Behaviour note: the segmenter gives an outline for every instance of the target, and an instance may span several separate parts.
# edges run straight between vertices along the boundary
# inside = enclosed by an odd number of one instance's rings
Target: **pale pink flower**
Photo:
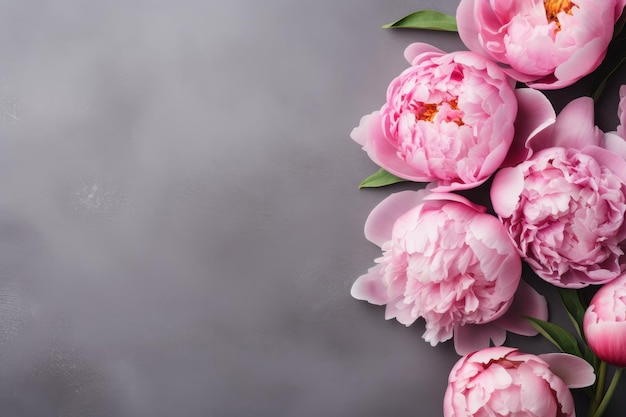
[[[618,117],[620,123],[617,128],[617,133],[621,138],[626,139],[626,85],[622,85],[619,91],[619,95],[620,99],[618,107]]]
[[[527,120],[531,126],[538,126],[525,141],[526,151],[521,152],[527,159],[515,166],[500,170],[494,178],[491,190],[491,197],[494,208],[522,256],[542,279],[560,287],[579,288],[592,284],[603,284],[619,276],[624,268],[624,251],[626,235],[626,160],[626,143],[616,135],[604,134],[593,124],[593,101],[589,98],[580,98],[567,105],[554,121],[549,111],[543,123],[540,116]]]
[[[570,85],[598,67],[605,55],[613,34],[613,24],[619,17],[620,11],[624,6],[624,0],[549,0],[503,1],[461,0],[456,15],[460,37],[469,49],[482,54],[500,63],[512,77],[537,89],[556,89]]]
[[[486,181],[500,165],[506,156],[514,134],[513,124],[517,113],[517,105],[512,80],[495,64],[480,55],[466,51],[447,54],[429,45],[417,43],[406,48],[405,55],[411,66],[390,83],[387,93],[387,100],[380,110],[362,118],[359,126],[352,131],[351,137],[360,144],[374,162],[388,171],[404,179],[421,182],[436,181],[436,192],[472,188]]]
[[[507,347],[493,347],[469,354],[458,361],[451,371],[444,399],[444,417],[575,417],[575,404],[569,388],[581,388],[593,384],[595,380],[593,369],[586,361],[575,356],[559,353],[546,354],[537,356],[520,352],[516,349]]]
[[[458,195],[447,193],[432,193],[422,190],[395,193],[379,204],[368,217],[365,227],[366,238],[383,248],[383,255],[376,260],[376,265],[354,283],[351,293],[353,297],[379,305],[386,305],[385,319],[395,318],[407,327],[420,317],[424,317],[426,324],[424,339],[434,345],[454,337],[456,350],[461,354],[489,346],[490,339],[497,345],[503,344],[507,330],[526,335],[537,334],[522,316],[532,316],[547,320],[546,300],[521,280],[521,262],[519,256],[498,219],[486,213],[484,207],[478,206]]]
[[[626,274],[601,287],[599,291],[595,294],[584,316],[583,328],[587,343],[594,353],[602,360],[610,364],[621,367],[626,367]]]

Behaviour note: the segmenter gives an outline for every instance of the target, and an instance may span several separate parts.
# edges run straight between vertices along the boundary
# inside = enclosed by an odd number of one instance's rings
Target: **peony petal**
[[[483,178],[487,179],[498,169],[502,166],[510,150],[511,144],[503,141],[491,150],[484,160],[479,173],[479,178]],[[502,125],[498,127],[503,132],[508,129],[508,123],[507,126]],[[514,133],[514,127],[509,130]]]
[[[430,189],[435,192],[446,193],[454,191],[459,191],[472,189],[477,187],[481,185],[486,182],[489,178],[487,177],[483,179],[478,181],[464,183],[453,181],[448,184],[441,185],[439,181],[432,181]]]
[[[370,114],[362,117],[359,126],[353,129],[351,133],[351,138],[362,146],[372,161],[398,177],[414,181],[423,182],[429,181],[432,179],[423,175],[416,175],[409,165],[405,163],[397,157],[397,150],[389,143],[384,135],[382,128],[382,119],[380,111],[375,111]]]
[[[618,0],[616,1],[615,12],[615,22],[617,22],[621,16],[626,5],[626,0]]]
[[[601,321],[598,323],[592,323],[590,324],[585,321],[584,328],[586,338],[591,349],[601,359],[610,364],[621,367],[626,367],[626,353],[624,347],[626,344],[626,322],[608,321]],[[584,317],[587,319],[588,312]]]
[[[424,196],[424,201],[449,201],[461,203],[478,212],[479,213],[483,213],[487,211],[486,207],[476,204],[472,202],[466,198],[458,194],[443,192],[432,192]]]
[[[379,111],[376,111],[371,114],[365,115],[360,119],[360,124],[351,131],[350,137],[356,142],[362,146],[365,147],[369,140],[371,127],[372,129],[371,119],[379,117]]]
[[[557,117],[553,133],[551,146],[567,148],[581,149],[587,146],[601,146],[602,142],[603,134],[595,125],[594,118],[594,101],[589,97],[581,97],[572,101],[566,105]]]
[[[412,310],[411,305],[404,303],[402,297],[392,300],[388,301],[386,305],[385,312],[385,319],[390,320],[395,318],[398,322],[406,326],[409,326],[414,323],[417,317],[412,314]]]
[[[405,213],[420,204],[424,197],[428,194],[426,190],[422,190],[416,191],[408,190],[392,194],[376,206],[369,215],[365,223],[364,233],[367,239],[373,243],[381,247],[386,242],[391,239],[393,226],[397,219]]]
[[[570,388],[581,388],[589,386],[594,383],[596,378],[593,367],[583,359],[569,354],[561,353],[550,353],[537,355],[549,365],[551,371],[556,375]]]
[[[537,75],[523,73],[512,68],[507,66],[502,68],[504,72],[512,78],[520,82],[525,83],[530,87],[535,88],[534,85],[544,85],[537,82]],[[540,89],[549,89],[550,83],[546,83],[548,87],[544,87]],[[554,79],[551,76],[550,79]]]
[[[599,164],[609,168],[610,171],[626,182],[626,161],[620,155],[605,149],[594,146],[583,148],[582,152],[594,158]]]
[[[488,214],[475,216],[467,229],[470,234],[483,244],[487,251],[482,256],[479,250],[479,246],[472,245],[481,265],[481,269],[487,277],[498,280],[494,290],[494,295],[501,299],[510,300],[502,310],[492,315],[491,321],[504,314],[516,292],[521,276],[522,262],[505,229],[495,216]],[[496,255],[505,255],[504,259]]]
[[[535,82],[529,82],[528,86],[532,88],[550,90],[558,89],[569,86],[591,72],[598,67],[605,55],[610,38],[606,36],[596,38],[582,45],[563,63],[556,68],[554,74],[555,80],[547,82],[541,82],[544,80],[538,80]]]
[[[626,140],[626,85],[622,85],[619,90],[619,96],[620,100],[619,100],[617,113],[619,121],[619,125],[616,127],[617,132],[611,132],[615,133],[621,137]]]
[[[508,331],[525,336],[533,336],[538,333],[530,324],[525,317],[533,317],[544,321],[548,319],[548,308],[546,299],[536,291],[528,284],[525,281],[521,280],[514,298],[513,302],[505,314],[494,322],[492,323]]]
[[[380,124],[371,130],[372,138],[370,142],[364,148],[372,160],[377,164],[389,172],[401,178],[418,182],[428,182],[433,180],[432,177],[415,171],[410,165],[398,157],[398,150],[390,144],[384,135]]]
[[[367,301],[372,304],[379,305],[385,305],[389,300],[386,288],[382,281],[382,265],[376,265],[368,270],[368,272],[357,279],[352,286],[351,291],[351,296],[356,299]]]
[[[563,63],[556,68],[554,73],[559,82],[555,83],[555,88],[560,88],[568,84],[563,84],[561,80],[567,81],[571,84],[579,79],[592,72],[601,62],[606,54],[608,45],[613,34],[613,29],[612,25],[601,25],[595,28],[594,39],[575,48],[573,54]],[[602,7],[600,13],[603,17],[599,18],[601,22],[608,22],[613,16],[613,10],[608,7]]]
[[[498,359],[502,359],[515,352],[518,352],[519,349],[505,346],[498,346],[496,347],[492,347],[485,349],[480,350],[468,355],[468,361],[475,363],[487,364]]]
[[[552,127],[556,120],[556,114],[551,103],[544,94],[539,91],[528,88],[515,89],[518,103],[518,112],[515,124],[515,136],[509,152],[503,166],[513,166],[523,161],[533,153],[546,147],[549,142],[552,131]]]
[[[510,217],[514,211],[518,203],[519,199],[524,187],[524,177],[522,171],[515,167],[511,168],[504,168],[497,172],[492,183],[490,194],[494,211],[501,217]]]
[[[559,388],[567,390],[562,382],[556,386],[547,386],[544,381],[544,378],[548,379],[551,378],[556,379],[554,375],[550,374],[542,367],[539,368],[545,376],[541,378],[536,375],[532,366],[527,362],[519,365],[518,370],[518,378],[517,382],[520,387],[520,393],[519,397],[524,414],[531,416],[543,417],[552,416],[563,416],[564,414],[558,412],[558,404],[554,397],[554,393],[558,393]]]
[[[618,155],[626,161],[626,140],[613,132],[605,133],[603,138],[604,148]]]
[[[626,367],[626,332],[626,275],[622,275],[616,279],[601,287],[592,299],[589,307],[585,313],[583,323],[584,333],[589,346],[600,359],[610,364],[622,367]]]
[[[431,45],[424,43],[417,42],[411,44],[405,49],[404,54],[405,59],[412,65],[414,60],[420,55],[426,53],[445,54],[445,52]]]
[[[457,27],[460,38],[467,48],[478,53],[485,55],[487,55],[480,42],[478,35],[479,31],[477,26],[477,21],[475,17],[475,0],[465,0],[460,2],[456,12]]]
[[[488,324],[456,326],[454,332],[454,344],[456,352],[460,355],[465,355],[490,347],[490,340],[497,346],[502,345],[506,337],[506,332],[502,329],[489,323]]]

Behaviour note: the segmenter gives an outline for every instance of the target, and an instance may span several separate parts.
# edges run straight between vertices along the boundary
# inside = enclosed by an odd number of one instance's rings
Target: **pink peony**
[[[493,347],[469,354],[458,361],[450,373],[448,387],[444,397],[444,417],[575,417],[574,399],[568,388],[579,388],[588,386],[594,383],[595,377],[592,366],[582,359],[571,355],[556,353],[537,356],[520,352],[516,349],[505,347]]]
[[[592,284],[601,284],[611,281],[622,273],[626,230],[624,219],[626,212],[626,146],[623,140],[615,135],[603,134],[593,124],[593,101],[589,98],[581,98],[569,103],[553,123],[551,114],[546,114],[547,124],[538,119],[528,120],[530,125],[540,126],[526,140],[526,160],[513,167],[505,168],[497,173],[492,184],[491,197],[494,208],[522,256],[542,279],[560,287],[579,288]]]
[[[626,274],[600,288],[593,298],[584,316],[584,332],[588,345],[599,358],[607,363],[621,367],[626,367]]]
[[[617,128],[617,134],[622,138],[626,139],[626,85],[622,85],[619,91],[619,95],[620,99],[618,109],[618,117],[620,123]]]
[[[513,78],[539,89],[558,89],[572,84],[598,67],[605,55],[613,34],[613,22],[617,21],[624,6],[624,0],[549,0],[503,1],[461,0],[456,15],[460,37],[469,49],[499,62]]]
[[[513,124],[517,113],[517,103],[511,80],[493,63],[478,54],[466,51],[447,54],[429,45],[417,43],[406,48],[405,55],[411,66],[390,83],[387,94],[387,101],[380,110],[363,117],[359,126],[352,131],[351,137],[360,144],[374,162],[393,174],[405,179],[421,182],[437,181],[436,192],[472,188],[486,181],[500,165],[506,156],[514,134]]]
[[[431,193],[421,190],[392,194],[375,208],[367,219],[365,233],[368,239],[382,248],[384,255],[376,260],[377,265],[355,281],[351,293],[353,297],[379,305],[386,305],[386,319],[395,318],[407,327],[422,316],[427,324],[424,339],[434,345],[454,337],[456,351],[462,354],[488,346],[490,339],[497,344],[503,344],[507,330],[526,335],[537,334],[522,316],[533,316],[543,319],[548,318],[545,299],[520,280],[521,261],[499,221],[493,216],[485,213],[484,207],[477,206],[460,196],[447,193]],[[513,300],[517,290],[519,297]]]
[[[626,0],[617,0],[616,3],[615,14],[615,16],[616,22],[619,18],[623,13],[626,6]]]

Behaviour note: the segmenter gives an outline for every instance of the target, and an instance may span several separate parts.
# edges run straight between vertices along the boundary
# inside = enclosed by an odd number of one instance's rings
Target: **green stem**
[[[588,414],[589,417],[593,417],[595,414],[602,400],[604,388],[604,384],[606,377],[606,372],[607,366],[606,362],[602,361],[601,360],[598,370],[595,387],[595,394],[591,402]]]
[[[623,368],[618,368],[615,372],[605,395],[597,409],[593,417],[599,417],[603,414],[609,403],[617,387]]]
[[[601,361],[598,372],[598,377],[595,396],[595,407],[597,408],[601,402],[603,397],[604,391],[604,385],[606,378],[607,362]]]

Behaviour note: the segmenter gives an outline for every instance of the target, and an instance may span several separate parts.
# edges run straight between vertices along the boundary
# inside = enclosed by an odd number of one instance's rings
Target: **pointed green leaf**
[[[365,188],[380,187],[397,183],[408,181],[407,180],[400,178],[388,172],[381,168],[381,169],[364,180],[359,186],[359,188]]]
[[[383,28],[401,28],[420,29],[446,31],[456,32],[458,31],[455,17],[432,10],[422,10],[408,15],[397,21],[383,26]]]
[[[562,352],[571,354],[579,357],[583,357],[575,337],[566,330],[560,326],[555,324],[530,317],[526,317],[530,322],[533,327],[549,341],[562,351]]]
[[[583,325],[583,319],[586,308],[581,302],[579,294],[576,290],[561,288],[558,291],[561,299],[571,320],[574,325],[579,336],[584,340]]]
[[[588,346],[585,346],[584,350],[584,354],[583,358],[591,365],[593,366],[595,371],[597,372],[600,362],[599,358],[594,354]]]

